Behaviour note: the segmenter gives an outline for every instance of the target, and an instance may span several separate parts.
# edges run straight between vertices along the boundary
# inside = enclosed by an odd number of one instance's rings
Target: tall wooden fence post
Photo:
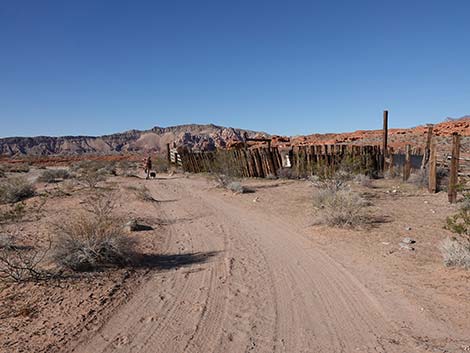
[[[429,161],[430,157],[431,143],[433,132],[433,124],[427,124],[427,128],[428,128],[427,132],[427,136],[425,149],[421,166],[421,169],[425,169]]]
[[[458,173],[459,164],[460,150],[460,136],[456,133],[453,134],[452,153],[451,160],[450,173],[448,191],[448,199],[450,203],[455,203],[457,199],[457,195]]]
[[[388,110],[384,110],[383,113],[383,147],[382,145],[383,154],[381,162],[381,166],[382,171],[385,171],[385,162],[387,157],[388,139]]]
[[[433,140],[430,145],[429,169],[428,174],[428,189],[430,193],[436,193],[437,191],[437,161],[436,144],[434,140]]]
[[[407,181],[409,179],[411,172],[411,147],[408,143],[408,145],[406,145],[405,154],[405,162],[403,172],[403,181]]]
[[[170,148],[170,144],[168,144],[170,143],[166,144],[167,150],[167,158],[168,164],[171,164],[171,157]]]

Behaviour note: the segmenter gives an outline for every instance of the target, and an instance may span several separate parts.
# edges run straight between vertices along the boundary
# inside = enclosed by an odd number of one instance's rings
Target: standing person
[[[144,168],[144,170],[146,174],[146,179],[148,180],[150,178],[150,174],[152,167],[152,163],[151,158],[152,157],[148,156],[145,161]]]

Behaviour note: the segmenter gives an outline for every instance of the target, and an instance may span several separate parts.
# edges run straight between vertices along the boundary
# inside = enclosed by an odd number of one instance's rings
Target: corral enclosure
[[[289,170],[298,177],[305,177],[309,175],[316,175],[327,176],[332,174],[340,167],[345,168],[354,173],[360,173],[368,175],[377,175],[383,171],[383,163],[384,155],[383,150],[378,146],[343,145],[322,145],[296,146],[287,148],[277,147],[256,147],[221,150],[210,152],[196,152],[185,149],[181,149],[178,153],[174,148],[170,154],[172,163],[178,161],[184,170],[192,173],[219,172],[239,177],[262,177],[276,176],[283,170]],[[411,168],[418,170],[421,166],[423,156],[422,151],[418,148],[409,151]],[[406,159],[405,154],[397,153],[395,158],[387,160],[386,166],[390,163],[397,167],[404,166]],[[393,150],[389,148],[387,156],[393,155]]]

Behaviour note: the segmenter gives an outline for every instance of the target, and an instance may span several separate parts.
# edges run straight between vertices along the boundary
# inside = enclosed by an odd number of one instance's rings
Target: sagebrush
[[[13,177],[9,178],[0,180],[0,203],[13,203],[21,201],[33,196],[35,195],[35,189],[33,183],[28,180],[24,177]]]
[[[351,190],[343,181],[334,179],[330,180],[327,179],[322,181],[318,180],[314,183],[315,188],[313,194],[313,205],[316,210],[316,222],[331,226],[344,227],[354,227],[362,224],[367,221],[367,217],[365,210],[367,203],[359,194]]]
[[[104,266],[115,265],[125,265],[131,263],[134,257],[135,241],[126,234],[122,222],[113,214],[114,204],[111,198],[103,195],[99,195],[87,200],[83,212],[73,215],[68,220],[55,225],[56,240],[53,250],[53,258],[59,266],[75,271],[91,271]]]
[[[460,241],[456,239],[447,238],[441,242],[440,247],[441,253],[443,257],[444,264],[447,266],[464,267],[462,268],[470,269],[470,242],[463,240]]]
[[[51,276],[52,274],[44,270],[42,264],[48,255],[51,243],[49,242],[47,247],[41,247],[36,244],[32,246],[26,246],[18,245],[14,236],[7,234],[2,234],[0,237],[0,280],[5,281],[24,282],[24,281],[45,279]]]
[[[41,175],[37,178],[39,182],[49,183],[53,183],[58,181],[59,180],[65,180],[69,178],[70,178],[70,173],[65,169],[48,169],[43,171]]]

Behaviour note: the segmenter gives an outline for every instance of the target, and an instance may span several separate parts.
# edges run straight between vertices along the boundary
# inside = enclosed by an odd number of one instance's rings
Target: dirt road
[[[146,184],[155,198],[162,201],[148,212],[158,213],[170,231],[164,256],[157,259],[163,270],[154,272],[146,283],[136,290],[132,298],[116,312],[93,337],[83,337],[73,352],[251,352],[424,352],[410,335],[401,329],[397,320],[392,320],[388,312],[360,281],[311,242],[298,225],[277,215],[246,208],[234,198],[212,189],[203,179],[173,178]]]

